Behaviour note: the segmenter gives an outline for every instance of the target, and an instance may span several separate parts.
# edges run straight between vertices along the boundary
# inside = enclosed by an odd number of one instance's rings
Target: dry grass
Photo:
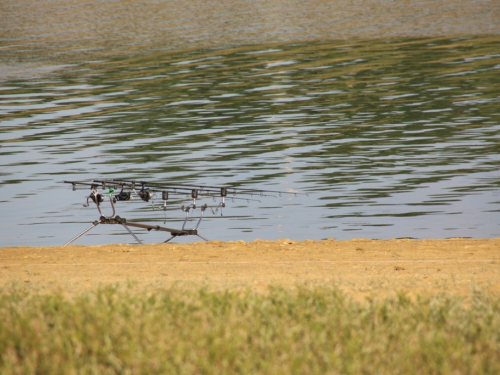
[[[472,292],[465,303],[463,298],[449,295],[418,295],[413,299],[402,293],[391,297],[354,300],[334,287],[298,287],[294,290],[271,286],[265,294],[252,291],[210,291],[203,287],[195,289],[176,288],[138,291],[135,287],[108,286],[69,297],[58,293],[40,294],[23,285],[2,290],[0,302],[0,374],[59,373],[99,374],[198,373],[206,374],[263,373],[269,374],[290,373],[395,374],[399,373],[488,374],[500,372],[500,300],[497,296],[479,291]]]

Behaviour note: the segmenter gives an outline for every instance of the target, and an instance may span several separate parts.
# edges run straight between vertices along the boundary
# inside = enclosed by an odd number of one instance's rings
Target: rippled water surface
[[[500,233],[500,38],[490,20],[498,14],[490,8],[481,19],[476,3],[460,30],[455,17],[437,27],[432,14],[419,23],[408,23],[413,33],[404,32],[400,18],[366,13],[353,2],[334,13],[352,27],[350,34],[341,34],[342,26],[320,23],[329,2],[313,1],[306,16],[295,24],[292,16],[301,8],[279,9],[266,2],[241,2],[241,8],[219,10],[220,2],[207,2],[189,12],[179,5],[167,12],[158,0],[134,15],[132,2],[102,1],[100,12],[77,1],[65,3],[69,21],[81,15],[74,27],[55,16],[64,10],[58,2],[39,2],[59,9],[52,13],[34,3],[21,12],[17,1],[3,8],[22,17],[15,28],[7,23],[0,44],[0,222],[1,245],[61,245],[88,227],[99,215],[93,207],[83,208],[89,190],[73,190],[61,181],[100,178],[144,179],[149,181],[244,186],[252,188],[303,192],[309,195],[255,196],[252,201],[230,200],[222,215],[208,211],[199,231],[206,237],[219,240],[357,238],[390,238],[497,237]],[[180,207],[188,198],[172,201],[167,212],[140,201],[116,204],[120,214],[128,219],[180,228],[184,215]],[[100,225],[75,243],[84,244],[134,241],[121,227]],[[164,241],[166,234],[135,231],[144,242]],[[387,24],[385,29],[375,23],[362,33],[357,14]],[[260,3],[261,15],[253,13],[250,4]],[[472,35],[482,27],[491,35]],[[252,16],[238,23],[242,11]],[[161,198],[155,196],[153,205],[162,205]],[[200,240],[191,236],[177,241]],[[116,15],[105,20],[106,11]]]

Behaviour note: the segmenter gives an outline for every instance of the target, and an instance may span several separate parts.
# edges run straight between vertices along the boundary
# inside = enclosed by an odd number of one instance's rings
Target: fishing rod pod
[[[257,195],[261,197],[280,197],[284,194],[305,194],[289,191],[252,189],[236,186],[214,186],[187,184],[170,184],[150,183],[145,181],[113,179],[78,181],[62,181],[71,184],[74,192],[78,185],[90,187],[91,193],[87,198],[86,208],[89,206],[89,199],[94,202],[99,213],[99,220],[95,221],[92,226],[69,241],[66,245],[71,243],[99,224],[118,224],[123,226],[134,238],[138,243],[143,244],[128,227],[134,227],[143,229],[169,232],[171,236],[164,243],[168,242],[178,236],[196,235],[205,241],[209,241],[198,233],[198,228],[207,208],[211,209],[214,214],[220,210],[222,217],[222,208],[226,207],[226,197],[229,197],[230,201],[241,200],[261,202],[260,200],[248,197]],[[133,193],[140,197],[142,201],[149,202],[156,194],[160,194],[163,201],[163,211],[167,212],[167,202],[171,194],[179,195],[179,201],[191,197],[192,203],[188,205],[182,205],[181,210],[186,214],[181,230],[152,225],[132,222],[115,215],[115,203],[119,201],[130,201]],[[196,200],[210,198],[216,203],[219,195],[220,203],[211,206],[204,204],[199,207],[201,213],[193,229],[185,229],[187,223],[192,221],[191,212],[197,209]],[[109,217],[102,214],[100,205],[105,199],[105,195],[109,195],[112,213]],[[106,189],[109,185],[109,191],[102,194],[98,192],[98,188]],[[120,187],[121,191],[113,196],[112,193]],[[136,186],[141,187],[140,191],[136,192]],[[240,198],[236,195],[245,195]],[[153,203],[153,210],[156,210]],[[165,224],[167,219],[165,214]]]

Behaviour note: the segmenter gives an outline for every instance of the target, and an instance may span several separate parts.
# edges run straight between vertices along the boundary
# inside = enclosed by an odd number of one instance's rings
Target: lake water
[[[188,184],[246,186],[252,188],[302,192],[308,195],[255,195],[252,201],[230,199],[222,215],[208,211],[199,228],[201,235],[213,240],[302,239],[494,237],[500,236],[500,6],[493,1],[413,2],[374,1],[369,8],[364,1],[171,1],[31,2],[22,0],[2,2],[0,30],[0,246],[62,245],[91,225],[99,216],[94,207],[83,208],[89,189],[73,190],[61,181],[117,178]],[[190,199],[182,197],[169,203],[167,213],[139,200],[117,204],[118,213],[126,219],[181,228],[184,215],[179,206]],[[133,238],[119,226],[99,225],[74,244],[96,244],[134,242]],[[169,237],[163,233],[133,230],[145,243],[160,242]],[[175,242],[197,241],[199,237],[183,237]],[[154,197],[154,205],[162,205],[160,197]]]

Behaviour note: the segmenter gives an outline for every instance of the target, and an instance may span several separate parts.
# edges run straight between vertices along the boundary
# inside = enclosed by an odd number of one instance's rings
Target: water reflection
[[[95,212],[82,210],[83,194],[76,196],[55,182],[65,179],[97,178],[102,176],[215,184],[238,184],[315,192],[306,198],[264,201],[250,209],[241,204],[223,218],[208,218],[206,225],[213,238],[224,240],[285,237],[303,239],[367,237],[376,238],[407,237],[498,236],[500,141],[500,102],[498,36],[454,39],[436,38],[344,41],[244,46],[120,55],[97,61],[84,62],[37,80],[11,80],[0,89],[2,211],[14,213],[1,219],[6,244],[62,244],[60,227],[73,235],[95,219]],[[116,242],[104,229],[81,243]],[[135,205],[129,215],[149,219],[144,207]],[[28,224],[31,239],[27,238],[20,223]],[[172,217],[182,218],[182,212],[174,211]],[[152,218],[164,220],[158,212]]]

